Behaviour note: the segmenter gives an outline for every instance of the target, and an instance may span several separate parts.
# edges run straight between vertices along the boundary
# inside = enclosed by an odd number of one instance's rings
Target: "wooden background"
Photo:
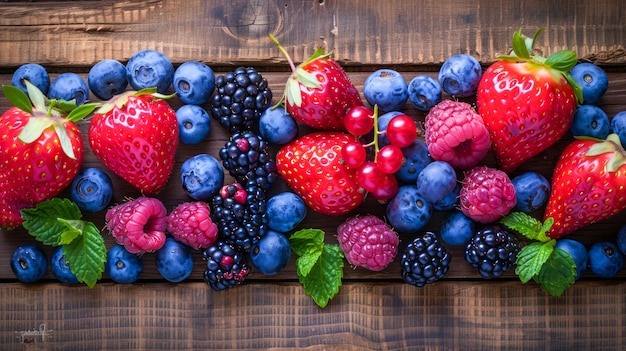
[[[12,251],[21,244],[35,242],[21,229],[0,232],[0,349],[168,350],[172,349],[377,350],[622,350],[626,348],[626,272],[611,280],[599,279],[589,272],[560,298],[549,297],[533,284],[522,285],[510,271],[502,278],[485,281],[463,260],[462,248],[448,247],[454,259],[446,279],[420,289],[401,282],[398,261],[379,274],[346,267],[343,287],[325,309],[318,308],[299,286],[293,262],[280,274],[268,277],[254,271],[243,285],[226,292],[214,292],[202,280],[203,266],[198,252],[195,271],[188,281],[178,284],[166,283],[158,274],[149,255],[139,283],[119,286],[106,278],[94,288],[59,284],[49,272],[42,283],[27,285],[17,282],[7,265]],[[305,59],[320,45],[332,50],[361,92],[366,77],[378,67],[399,69],[408,81],[422,72],[436,76],[439,65],[456,52],[474,55],[486,68],[498,54],[509,52],[512,33],[520,27],[529,36],[539,27],[546,28],[536,47],[546,55],[565,48],[576,51],[580,58],[602,65],[610,76],[609,90],[600,103],[610,117],[626,109],[626,25],[626,7],[618,1],[581,2],[560,1],[401,1],[318,0],[298,1],[235,0],[207,1],[192,0],[103,1],[0,1],[0,84],[9,84],[12,72],[23,63],[36,62],[45,66],[53,76],[69,70],[85,75],[93,63],[109,57],[124,62],[138,50],[153,49],[164,52],[176,65],[193,59],[209,64],[219,75],[239,65],[255,66],[268,80],[277,102],[289,70],[285,59],[266,36],[275,34],[297,63]],[[195,146],[181,145],[176,156],[177,165],[166,188],[159,196],[169,209],[187,199],[178,181],[180,163],[201,151],[215,155],[229,136],[216,122],[207,141]],[[589,245],[598,240],[613,240],[618,229],[625,223],[623,214],[580,230],[571,236]],[[572,139],[569,135],[518,171],[537,170],[549,177],[561,149]],[[310,211],[302,226],[326,230],[328,242],[334,242],[335,227],[348,217],[322,217]],[[115,184],[114,203],[138,193],[112,174]],[[357,213],[384,214],[384,207],[369,198]],[[437,231],[445,213],[435,214],[425,230]],[[88,150],[84,167],[103,167]],[[407,104],[405,112],[423,122],[424,115]],[[25,335],[45,324],[45,337]],[[102,227],[103,213],[86,216]],[[5,98],[1,97],[0,112],[10,107]],[[400,248],[413,238],[404,234]],[[109,247],[113,242],[109,234],[103,233]],[[283,183],[274,192],[287,189]],[[88,120],[80,124],[85,131]]]

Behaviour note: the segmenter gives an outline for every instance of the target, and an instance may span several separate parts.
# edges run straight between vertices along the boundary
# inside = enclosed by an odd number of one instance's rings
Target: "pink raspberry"
[[[210,210],[207,203],[200,201],[183,203],[179,205],[168,215],[167,222],[167,230],[172,236],[176,240],[196,250],[203,248],[207,248],[214,244],[217,239],[218,233],[218,226],[210,219]]]
[[[115,206],[109,209],[105,215],[106,227],[115,239],[117,243],[123,245],[129,253],[141,254],[148,252],[153,252],[161,248],[165,243],[166,238],[165,231],[167,224],[167,211],[163,203],[156,198],[144,197],[143,196]]]
[[[483,223],[490,223],[498,220],[509,213],[509,212],[516,204],[516,192],[513,184],[505,172],[485,166],[478,166],[466,171],[462,187],[460,191],[460,204],[462,212],[467,216],[476,221]]]
[[[429,152],[434,160],[447,162],[455,168],[468,169],[477,165],[487,154],[491,146],[491,140],[487,129],[484,124],[481,116],[467,103],[450,100],[444,100],[431,109],[425,119],[425,139]]]
[[[398,250],[399,239],[397,234],[381,219],[373,215],[368,215],[364,216],[357,216],[349,219],[337,227],[338,241],[340,247],[344,253],[347,260],[352,266],[359,266],[374,271],[382,271],[395,257]]]

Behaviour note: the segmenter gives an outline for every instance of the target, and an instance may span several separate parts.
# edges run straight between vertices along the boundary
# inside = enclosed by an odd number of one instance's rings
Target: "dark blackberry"
[[[250,271],[250,267],[247,264],[245,254],[232,245],[221,240],[218,240],[211,246],[203,251],[203,259],[207,262],[207,267],[204,274],[204,281],[215,290],[219,291],[231,288],[243,282],[245,278]]]
[[[219,151],[219,155],[224,167],[239,183],[244,184],[252,180],[264,190],[268,190],[274,183],[278,176],[275,161],[271,156],[268,143],[259,136],[250,131],[246,131],[233,134],[232,136]]]
[[[401,258],[401,272],[402,278],[408,283],[420,287],[424,286],[425,284],[434,282],[444,277],[448,271],[451,258],[434,233],[430,232],[426,232],[425,234],[416,238],[407,245]]]
[[[257,125],[262,112],[271,105],[272,97],[272,93],[269,87],[267,80],[253,68],[239,67],[233,71],[217,77],[215,82],[216,88],[216,92],[212,97],[212,102],[210,110],[211,115],[220,122],[220,124],[232,133],[251,129]]]
[[[485,227],[475,233],[475,234],[466,245],[465,250],[465,260],[478,270],[479,274],[484,278],[491,278],[500,276],[510,267],[515,265],[519,247],[517,239],[509,233],[500,224],[493,224]]]
[[[236,182],[228,185],[224,185],[217,194],[213,197],[212,204],[212,213],[214,220],[218,227],[218,234],[221,239],[233,245],[246,252],[266,233],[267,227],[266,200],[264,191],[253,182],[249,181],[244,188],[241,184]]]

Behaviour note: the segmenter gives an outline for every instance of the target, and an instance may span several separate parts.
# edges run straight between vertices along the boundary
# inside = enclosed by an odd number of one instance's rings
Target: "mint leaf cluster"
[[[521,249],[517,257],[515,272],[524,284],[531,280],[538,284],[542,290],[553,296],[560,296],[571,285],[575,283],[576,265],[570,254],[563,250],[555,247],[556,240],[549,238],[546,234],[554,222],[550,217],[543,223],[523,212],[513,212],[501,219],[501,223],[509,228],[518,232],[533,242]]]
[[[106,259],[106,246],[98,228],[91,222],[81,220],[82,214],[78,206],[68,199],[55,198],[39,203],[36,207],[22,210],[21,214],[24,219],[23,226],[31,236],[46,245],[63,247],[63,254],[71,270],[76,276],[79,282],[86,283],[91,289],[102,276]]]
[[[342,283],[344,261],[343,263],[344,255],[340,248],[337,244],[326,244],[324,241],[325,232],[317,229],[303,229],[294,233],[289,239],[292,250],[299,256],[296,262],[297,274],[306,294],[311,297],[319,307],[324,308],[332,298],[337,294]]]

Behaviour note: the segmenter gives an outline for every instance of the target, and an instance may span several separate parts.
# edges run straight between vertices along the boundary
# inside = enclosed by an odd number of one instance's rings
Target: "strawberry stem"
[[[276,44],[279,50],[286,58],[287,59],[292,71],[294,72],[296,71],[296,67],[293,61],[290,56],[286,50],[272,34],[269,34],[269,36],[272,41],[272,42]]]

